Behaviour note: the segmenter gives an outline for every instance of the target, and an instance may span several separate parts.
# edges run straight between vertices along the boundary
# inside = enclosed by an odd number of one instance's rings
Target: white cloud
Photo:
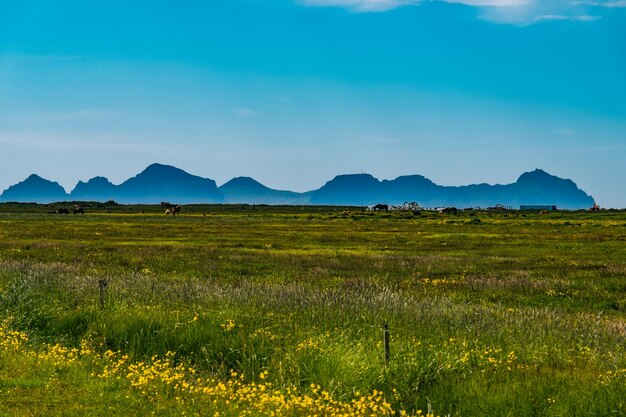
[[[512,7],[528,5],[534,2],[534,0],[301,0],[300,3],[306,6],[321,7],[342,7],[357,12],[381,12],[405,6],[416,5],[424,2],[441,1],[448,3],[453,3],[479,7]]]
[[[615,8],[626,7],[626,0],[603,1],[585,0],[578,1],[573,1],[572,4],[577,5],[585,5],[599,7],[611,8]]]
[[[558,20],[565,21],[592,21],[597,20],[601,17],[598,16],[582,15],[575,16],[577,15],[572,16],[564,15],[539,15],[541,16],[536,16],[533,20],[538,22],[543,21],[560,21]]]
[[[454,3],[480,7],[506,7],[521,6],[529,4],[534,0],[301,0],[301,4],[306,6],[323,7],[343,7],[356,12],[380,12],[389,10],[404,6],[417,5],[423,2],[438,1],[442,1],[448,3]]]
[[[297,0],[301,5],[313,7],[341,7],[353,12],[361,13],[374,12],[383,12],[405,6],[414,6],[431,2],[440,2],[475,7],[479,10],[478,17],[496,23],[513,24],[522,26],[544,22],[557,21],[588,22],[600,19],[600,17],[589,13],[589,9],[595,7],[611,8],[626,7],[626,0],[491,0]]]
[[[321,7],[343,7],[356,12],[380,12],[389,10],[404,6],[419,4],[419,0],[302,0],[301,3],[306,6]]]
[[[525,6],[533,3],[533,0],[440,0],[449,3],[454,3],[480,7],[514,7]]]

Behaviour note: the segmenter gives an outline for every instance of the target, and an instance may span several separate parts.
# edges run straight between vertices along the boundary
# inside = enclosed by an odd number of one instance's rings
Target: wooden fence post
[[[385,359],[385,363],[388,364],[390,359],[390,337],[388,325],[387,323],[384,323],[384,347]]]
[[[105,304],[106,289],[108,284],[106,279],[100,279],[98,283],[99,283],[99,300],[100,308],[104,310]]]

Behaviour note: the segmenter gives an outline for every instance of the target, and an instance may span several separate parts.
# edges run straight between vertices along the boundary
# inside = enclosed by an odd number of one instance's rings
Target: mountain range
[[[503,185],[476,184],[463,186],[441,186],[420,175],[401,176],[393,180],[380,180],[368,174],[338,175],[318,189],[303,193],[271,189],[250,177],[237,177],[218,187],[214,180],[193,175],[173,166],[152,164],[139,174],[118,185],[112,184],[106,177],[95,177],[85,182],[80,181],[69,194],[56,182],[50,181],[33,174],[20,183],[11,186],[0,195],[0,201],[48,203],[58,201],[105,201],[112,200],[122,203],[135,203],[154,204],[165,200],[181,204],[200,203],[212,203],[367,206],[380,203],[396,205],[414,201],[427,207],[455,206],[459,207],[492,206],[498,204],[516,207],[523,205],[554,205],[566,209],[588,208],[594,204],[594,199],[579,188],[573,181],[553,176],[540,169],[522,174],[515,183]]]

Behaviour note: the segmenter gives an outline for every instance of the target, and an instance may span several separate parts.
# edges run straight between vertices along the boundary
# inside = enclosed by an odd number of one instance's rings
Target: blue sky
[[[336,174],[367,172],[381,179],[419,173],[442,185],[513,182],[523,172],[538,168],[572,180],[595,197],[602,206],[626,207],[626,68],[626,1],[502,0],[413,1],[407,0],[355,0],[101,1],[4,1],[0,2],[0,190],[34,173],[61,183],[69,192],[78,181],[104,174],[117,184],[154,162],[172,164],[221,184],[235,176],[251,176],[273,188],[304,191],[321,186]]]

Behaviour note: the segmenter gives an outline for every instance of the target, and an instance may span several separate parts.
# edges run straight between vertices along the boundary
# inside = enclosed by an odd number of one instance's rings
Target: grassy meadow
[[[99,415],[301,416],[368,415],[503,416],[626,416],[626,213],[605,211],[594,213],[461,213],[457,215],[365,212],[355,208],[239,206],[185,206],[182,216],[166,216],[155,206],[117,206],[105,209],[87,209],[85,215],[49,215],[45,206],[0,204],[0,416]],[[385,361],[383,326],[389,325],[390,359]],[[105,281],[101,306],[99,283]]]

